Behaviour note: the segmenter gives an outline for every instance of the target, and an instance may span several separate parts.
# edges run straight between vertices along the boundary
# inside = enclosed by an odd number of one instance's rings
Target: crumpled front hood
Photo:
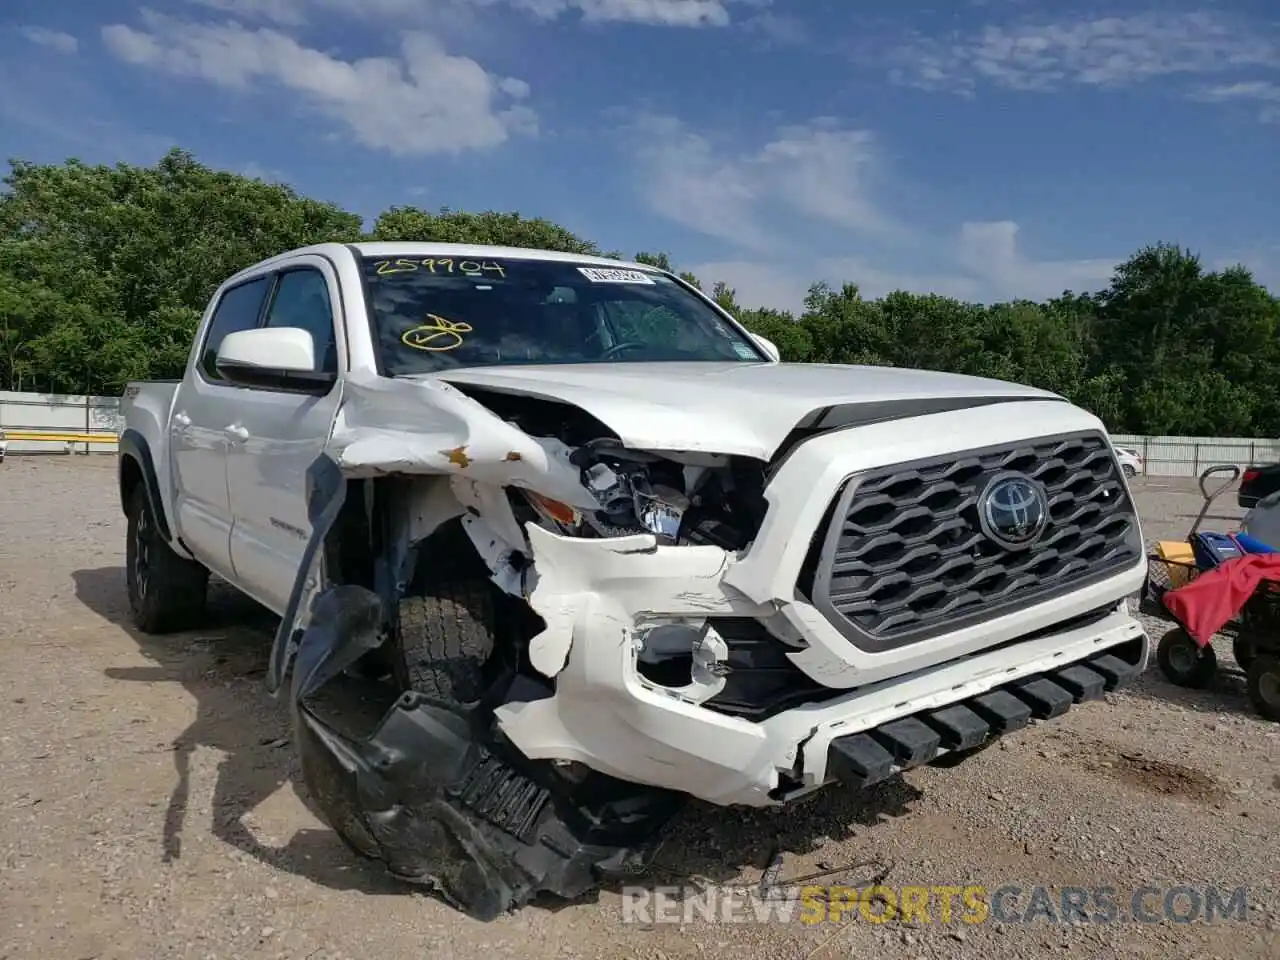
[[[626,445],[639,449],[734,454],[768,460],[794,428],[812,414],[811,423],[827,408],[842,408],[827,415],[841,418],[840,423],[902,418],[1002,400],[1062,400],[1051,392],[995,380],[929,371],[874,367],[814,364],[762,363],[651,362],[509,366],[452,370],[416,377],[556,400],[577,406],[610,427]]]

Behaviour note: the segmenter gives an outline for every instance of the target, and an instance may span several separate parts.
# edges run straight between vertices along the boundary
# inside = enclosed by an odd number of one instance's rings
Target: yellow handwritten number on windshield
[[[394,260],[375,261],[375,272],[379,277],[425,270],[432,274],[443,273],[453,274],[457,272],[470,276],[482,276],[486,273],[493,273],[505,279],[505,266],[496,262],[466,260],[456,263],[452,258],[427,259],[401,258]]]
[[[432,322],[407,330],[402,336],[402,341],[405,345],[414,349],[435,352],[447,351],[455,349],[464,343],[463,334],[471,332],[473,327],[464,322],[455,322],[429,313],[426,318]]]

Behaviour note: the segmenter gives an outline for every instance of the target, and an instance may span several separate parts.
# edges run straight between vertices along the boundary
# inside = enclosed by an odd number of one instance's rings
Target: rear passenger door
[[[333,425],[340,394],[338,381],[325,397],[263,388],[243,389],[237,408],[240,440],[230,448],[227,471],[233,520],[231,555],[237,579],[264,604],[278,613],[285,609],[311,530],[306,501],[306,471],[324,450]],[[336,275],[326,259],[310,255],[294,261],[277,273],[262,325],[305,329],[312,334],[317,369],[335,372],[346,369],[346,356],[337,334],[340,328],[335,308],[340,302]]]
[[[245,390],[226,381],[216,370],[217,351],[225,335],[257,326],[274,279],[268,273],[245,280],[221,290],[193,362],[189,365],[176,397],[169,425],[170,466],[173,472],[174,509],[177,534],[196,557],[210,569],[224,578],[231,578],[230,534],[232,525],[227,472],[227,456]]]

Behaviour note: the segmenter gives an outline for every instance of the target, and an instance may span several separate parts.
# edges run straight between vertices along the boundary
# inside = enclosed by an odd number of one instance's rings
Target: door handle
[[[247,440],[249,436],[249,431],[243,425],[233,424],[224,429],[225,434],[232,442],[243,442]]]
[[[191,422],[189,415],[181,411],[174,414],[173,418],[173,422],[177,427],[184,428],[190,426]]]

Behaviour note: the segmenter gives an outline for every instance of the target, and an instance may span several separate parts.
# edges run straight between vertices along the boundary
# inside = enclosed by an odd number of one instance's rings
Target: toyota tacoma
[[[127,591],[136,627],[152,634],[196,627],[213,574],[279,615],[266,685],[288,702],[307,790],[346,845],[481,919],[518,907],[543,890],[567,898],[650,862],[665,824],[690,796],[717,805],[781,806],[834,783],[859,789],[924,763],[953,764],[1012,731],[1113,691],[1146,667],[1149,640],[1127,606],[1147,571],[1138,514],[1101,421],[1051,392],[994,380],[919,370],[779,362],[778,350],[679,277],[647,265],[538,250],[413,243],[308,246],[259,263],[226,280],[206,307],[181,381],[129,383],[119,447],[119,491],[127,523]],[[381,679],[389,707],[368,731],[344,730],[322,694],[354,674]]]

